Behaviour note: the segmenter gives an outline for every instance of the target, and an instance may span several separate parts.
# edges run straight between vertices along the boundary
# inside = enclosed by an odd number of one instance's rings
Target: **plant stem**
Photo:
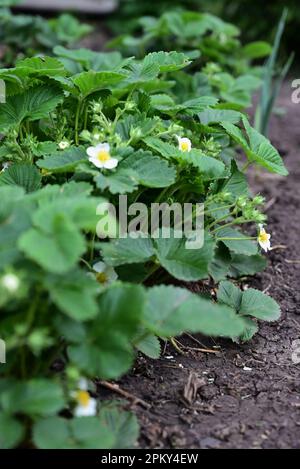
[[[255,237],[242,237],[244,238],[236,237],[220,237],[222,238],[217,238],[218,241],[231,240],[243,241],[248,240],[254,240],[257,238]]]
[[[78,102],[75,119],[75,143],[78,147],[79,143],[79,120],[82,103],[82,102],[80,99]]]
[[[242,172],[245,173],[248,168],[251,164],[252,163],[251,161],[247,161],[243,167],[242,168]]]
[[[151,268],[149,272],[145,278],[143,279],[142,283],[146,282],[161,266],[160,264],[154,264]]]
[[[243,224],[250,223],[254,222],[256,220],[248,220],[244,221],[234,220],[234,221],[218,227],[214,230],[212,232],[213,234],[220,230],[222,230],[224,228],[230,227],[230,226]]]

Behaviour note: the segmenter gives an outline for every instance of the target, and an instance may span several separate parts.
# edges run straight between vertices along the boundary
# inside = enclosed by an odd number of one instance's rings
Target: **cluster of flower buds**
[[[267,217],[256,208],[263,204],[265,199],[261,196],[257,194],[252,200],[246,196],[242,196],[237,199],[236,203],[235,212],[238,213],[242,213],[242,217],[246,220],[253,221],[259,224],[265,221]]]
[[[205,138],[201,144],[201,148],[206,155],[214,157],[218,157],[220,154],[222,150],[222,146],[211,137],[208,139]]]

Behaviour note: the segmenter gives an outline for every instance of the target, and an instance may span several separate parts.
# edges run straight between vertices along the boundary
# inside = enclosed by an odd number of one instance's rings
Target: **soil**
[[[245,346],[222,340],[215,341],[198,336],[193,339],[184,335],[179,342],[192,348],[183,355],[167,344],[161,359],[153,361],[140,356],[133,371],[118,382],[120,388],[150,404],[150,408],[143,408],[140,404],[130,405],[137,415],[141,424],[140,448],[300,448],[300,365],[292,361],[293,341],[300,340],[300,295],[299,291],[300,277],[300,247],[299,243],[300,221],[300,160],[299,156],[300,136],[298,129],[300,118],[300,105],[291,103],[291,85],[287,82],[277,103],[286,110],[285,116],[272,116],[270,136],[273,143],[280,151],[290,172],[287,178],[256,172],[250,176],[252,189],[263,194],[267,197],[268,231],[272,233],[273,250],[269,255],[269,265],[266,271],[247,281],[248,284],[268,293],[280,303],[283,315],[278,323],[263,323],[258,334]],[[118,397],[100,387],[100,397]],[[192,350],[206,347],[217,353]]]

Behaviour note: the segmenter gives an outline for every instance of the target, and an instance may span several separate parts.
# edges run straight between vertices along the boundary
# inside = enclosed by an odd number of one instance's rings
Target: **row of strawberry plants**
[[[224,52],[228,62],[223,70],[223,64],[199,64],[194,53],[158,51],[140,58],[124,57],[118,52],[100,53],[84,49],[70,50],[56,46],[53,57],[36,57],[18,61],[14,67],[0,71],[0,77],[6,84],[7,101],[0,105],[1,161],[3,169],[0,175],[0,273],[1,339],[5,341],[7,363],[0,367],[0,446],[5,448],[32,444],[40,448],[108,448],[133,446],[138,430],[135,417],[108,403],[97,403],[93,379],[117,379],[132,367],[137,352],[159,359],[161,342],[187,331],[242,341],[249,340],[258,329],[258,320],[277,321],[280,312],[275,300],[254,289],[241,291],[234,280],[263,270],[266,262],[259,249],[270,250],[270,237],[264,229],[263,197],[251,195],[245,176],[250,164],[281,175],[288,174],[280,156],[268,140],[251,127],[244,108],[251,101],[251,93],[259,84],[258,69],[252,69],[249,60],[241,75],[230,63],[230,50]],[[136,237],[112,238],[120,220],[107,210],[105,223],[99,221],[99,206],[120,206],[120,196],[127,196],[127,202],[143,205],[149,212],[152,203],[203,204],[204,239],[202,248],[186,249],[190,237],[177,238],[175,221],[166,239],[160,231],[153,237],[138,232]],[[185,283],[210,280],[219,285],[215,301],[185,289]],[[249,225],[257,226],[258,233],[251,236],[242,230]],[[221,87],[230,81],[232,89],[228,94]],[[245,161],[236,150],[236,145],[244,151]],[[62,371],[57,373],[57,363],[62,365]]]

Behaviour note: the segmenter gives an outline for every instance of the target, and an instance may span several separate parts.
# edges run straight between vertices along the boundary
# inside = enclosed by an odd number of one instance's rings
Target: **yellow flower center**
[[[261,232],[259,235],[259,241],[262,242],[267,242],[269,239],[268,234],[265,232]]]
[[[181,151],[185,152],[189,150],[189,143],[185,141],[181,142],[180,141],[180,145]]]
[[[90,396],[88,392],[83,390],[78,390],[76,394],[76,399],[79,403],[81,406],[86,407],[89,405],[90,400]]]
[[[101,162],[105,162],[109,160],[110,160],[110,157],[111,159],[109,152],[107,150],[103,150],[103,149],[99,151],[97,155],[97,159]]]
[[[106,273],[104,272],[100,273],[99,272],[96,276],[97,281],[102,284],[106,283],[108,279]]]

